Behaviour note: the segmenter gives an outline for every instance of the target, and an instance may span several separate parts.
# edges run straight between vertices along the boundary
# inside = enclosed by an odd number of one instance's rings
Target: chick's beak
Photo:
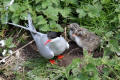
[[[48,39],[44,44],[45,45],[46,45],[50,42],[53,41]]]
[[[77,34],[72,34],[72,37],[75,37],[76,35]]]

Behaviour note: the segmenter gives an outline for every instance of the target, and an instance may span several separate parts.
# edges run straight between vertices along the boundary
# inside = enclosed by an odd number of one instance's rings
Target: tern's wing
[[[46,34],[42,35],[44,36],[39,36],[38,34],[34,36],[34,39],[36,44],[39,51],[42,56],[48,59],[50,59],[54,57],[54,53],[48,46],[44,45],[45,41],[49,40],[48,39]]]
[[[36,32],[38,33],[36,34],[44,35],[42,34],[44,33],[37,32],[34,26],[32,22],[32,19],[30,13],[28,13],[28,28],[33,31]],[[33,35],[37,33],[35,33],[31,32],[32,36],[35,36]]]
[[[68,48],[68,44],[66,40],[62,37],[59,37],[55,38],[53,41],[52,39],[52,43],[51,41],[48,45],[50,48],[54,53],[54,55],[58,55],[63,53],[65,50],[66,49]]]
[[[54,53],[53,52],[48,46],[44,45],[45,41],[49,40],[48,39],[47,35],[39,32],[38,34],[38,32],[36,33],[31,32],[33,38],[36,44],[39,51],[42,56],[49,59],[54,57]],[[36,30],[33,24],[32,23],[32,19],[30,14],[28,12],[28,23],[29,27],[28,28],[34,31],[36,31]]]

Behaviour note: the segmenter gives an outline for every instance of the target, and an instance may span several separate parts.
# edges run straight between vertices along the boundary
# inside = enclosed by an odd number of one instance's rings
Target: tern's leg
[[[52,64],[56,64],[55,60],[53,59],[49,59],[49,62]]]
[[[61,59],[65,56],[62,55],[59,55],[58,54],[57,59]]]

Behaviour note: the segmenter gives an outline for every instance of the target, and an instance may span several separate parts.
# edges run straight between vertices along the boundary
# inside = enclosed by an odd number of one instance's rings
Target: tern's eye
[[[73,31],[75,29],[71,28],[69,29]]]

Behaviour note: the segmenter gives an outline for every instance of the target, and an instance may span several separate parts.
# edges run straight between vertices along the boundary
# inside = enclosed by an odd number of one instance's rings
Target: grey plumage
[[[54,39],[51,39],[53,40],[46,45],[44,44],[48,39],[47,34],[42,34],[44,33],[37,32],[33,24],[32,23],[32,19],[30,14],[28,12],[28,27],[26,27],[18,25],[11,23],[7,23],[21,28],[23,28],[30,31],[31,34],[35,42],[40,54],[44,57],[48,59],[50,59],[57,55],[62,54],[68,47],[69,49],[69,45],[67,41],[61,36]]]

